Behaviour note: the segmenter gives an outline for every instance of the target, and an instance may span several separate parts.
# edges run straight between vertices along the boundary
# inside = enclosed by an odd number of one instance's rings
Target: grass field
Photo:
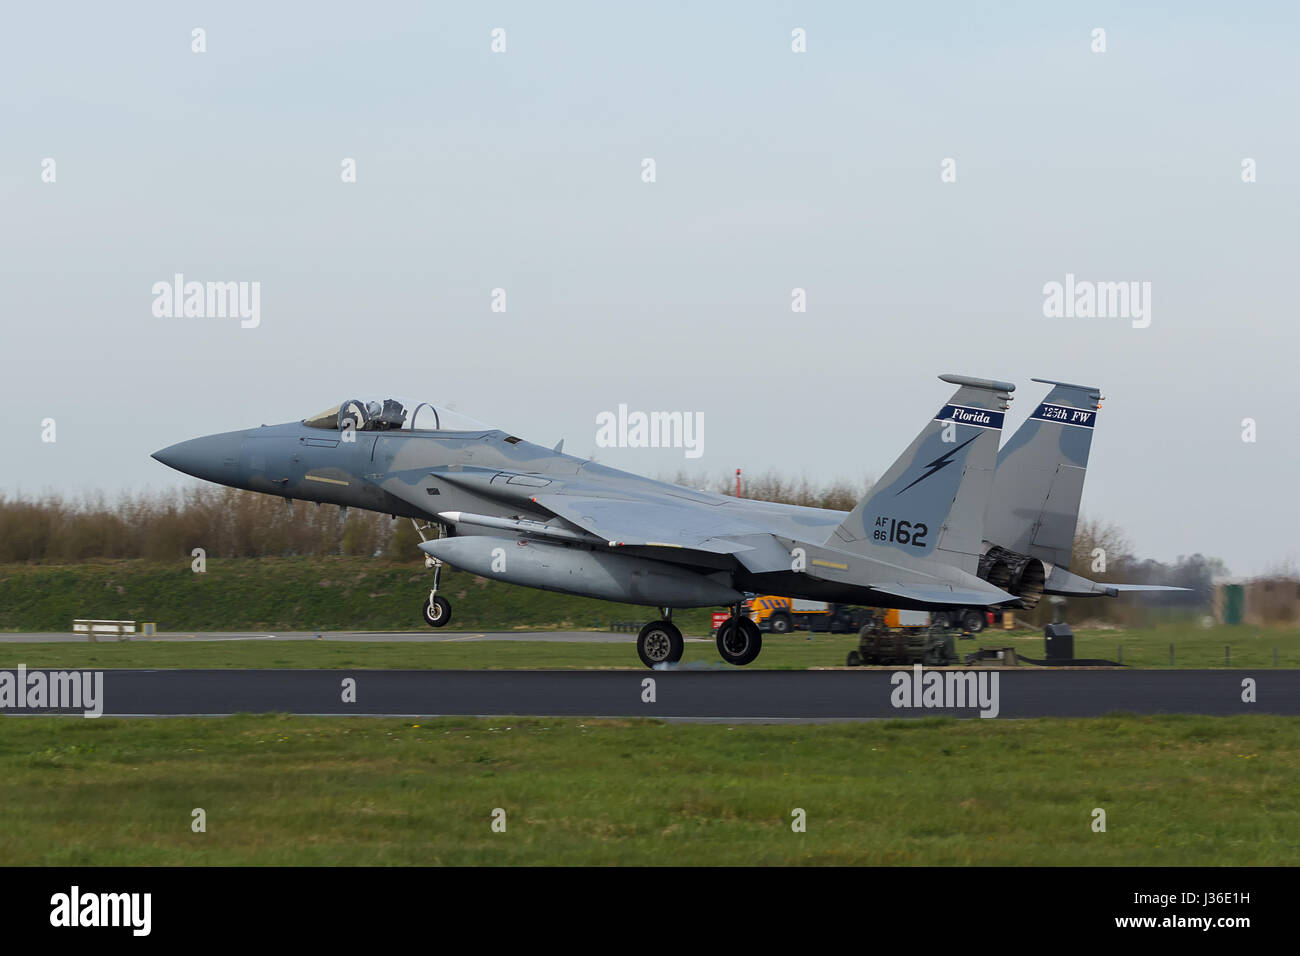
[[[10,865],[352,864],[690,864],[1290,865],[1300,857],[1300,723],[1283,718],[1111,717],[1090,720],[966,721],[935,719],[828,725],[733,726],[552,719],[326,719],[270,715],[200,720],[9,718],[0,737],[0,858]],[[190,830],[194,808],[206,811],[206,833]],[[494,809],[506,810],[506,833],[491,831]],[[807,832],[792,832],[794,809],[806,810]],[[1091,830],[1095,807],[1106,812],[1106,833]]]
[[[470,669],[641,667],[633,643],[482,641],[467,637],[445,643],[298,641],[153,641],[78,643],[0,644],[0,669],[12,669],[22,662],[30,667],[159,668],[337,667]],[[1231,664],[1235,669],[1273,667],[1273,649],[1277,647],[1279,667],[1300,667],[1300,632],[1241,628],[1164,628],[1147,630],[1080,632],[1075,639],[1077,656],[1116,659],[1120,643],[1126,665],[1169,668],[1169,643],[1175,644],[1175,668],[1223,668],[1225,644],[1232,644]],[[766,635],[762,654],[750,668],[797,668],[842,666],[857,640],[853,636],[797,633],[778,637]],[[971,640],[958,642],[959,654],[970,653],[978,647],[1015,646],[1020,653],[1040,660],[1044,654],[1041,634],[986,632]],[[712,643],[687,642],[683,664],[725,667]]]
[[[1300,630],[1293,628],[1261,628],[1246,626],[1218,626],[1207,628],[1194,625],[1169,625],[1155,628],[1105,630],[1076,630],[1074,644],[1076,657],[1118,660],[1133,667],[1170,668],[1170,644],[1174,647],[1174,668],[1272,667],[1276,648],[1278,667],[1300,667]],[[1038,659],[1045,658],[1042,632],[1002,632],[986,631],[960,645],[1013,646],[1022,655]],[[1225,648],[1230,648],[1230,654],[1225,658]]]

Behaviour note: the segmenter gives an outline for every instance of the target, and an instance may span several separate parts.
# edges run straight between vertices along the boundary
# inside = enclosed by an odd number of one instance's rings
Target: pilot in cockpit
[[[377,401],[364,402],[358,399],[345,401],[340,407],[337,418],[338,429],[342,431],[352,428],[357,431],[370,431],[393,430],[402,428],[407,418],[407,412],[401,403],[392,399],[386,399],[381,403]]]
[[[404,426],[407,415],[406,410],[400,402],[392,399],[384,399],[381,410],[376,413],[372,413],[372,421],[376,423],[376,427],[386,430],[400,429]],[[379,403],[371,403],[376,406]]]
[[[346,401],[340,405],[337,415],[337,426],[340,431],[365,431],[369,418],[365,403],[356,399]]]

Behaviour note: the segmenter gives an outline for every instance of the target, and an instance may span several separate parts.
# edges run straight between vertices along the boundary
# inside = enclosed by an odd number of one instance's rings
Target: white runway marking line
[[[486,634],[476,634],[455,638],[445,638],[442,642],[446,643],[475,640],[484,638]]]

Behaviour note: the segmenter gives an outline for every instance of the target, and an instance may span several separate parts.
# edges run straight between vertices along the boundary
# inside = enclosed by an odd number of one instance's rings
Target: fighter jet
[[[163,449],[152,457],[184,473],[226,485],[278,496],[361,508],[415,520],[435,575],[422,615],[431,626],[443,626],[451,619],[450,603],[436,592],[442,563],[519,585],[659,608],[661,618],[642,627],[637,640],[638,657],[649,667],[681,660],[684,640],[671,619],[673,609],[722,605],[732,613],[717,631],[717,649],[726,662],[745,666],[761,653],[761,633],[740,610],[746,590],[841,603],[938,611],[958,607],[1024,606],[1043,592],[1047,571],[1038,557],[1035,571],[1004,574],[983,534],[1004,418],[1015,386],[1006,382],[943,374],[958,389],[851,513],[726,497],[642,477],[534,444],[440,406],[392,398],[348,400],[304,420],[198,438]]]

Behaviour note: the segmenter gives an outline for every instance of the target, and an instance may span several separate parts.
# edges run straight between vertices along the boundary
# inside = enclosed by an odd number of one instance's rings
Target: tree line
[[[203,548],[210,557],[240,557],[348,555],[382,555],[389,551],[397,537],[395,523],[386,515],[350,510],[345,515],[336,507],[297,501],[291,509],[284,499],[229,488],[207,485],[168,491],[122,495],[111,502],[102,495],[89,495],[75,500],[51,493],[38,498],[10,497],[0,499],[0,563],[25,562],[59,564],[94,560],[134,558],[161,561],[188,558],[194,548]],[[412,545],[407,557],[420,555]]]

